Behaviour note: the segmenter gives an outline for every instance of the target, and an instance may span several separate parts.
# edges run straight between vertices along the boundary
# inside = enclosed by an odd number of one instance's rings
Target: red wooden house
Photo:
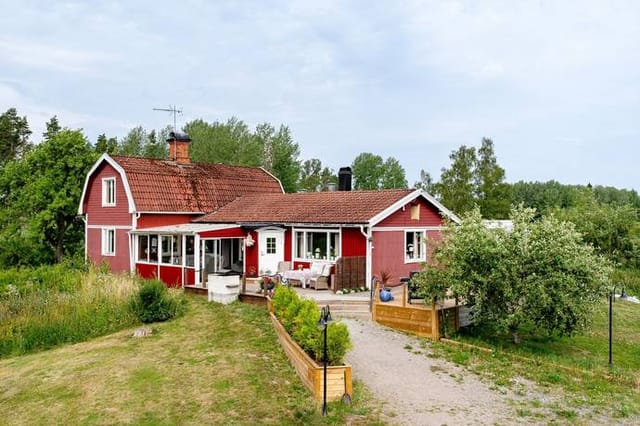
[[[238,197],[249,194],[282,193],[283,189],[279,181],[263,169],[215,164],[190,163],[188,152],[189,138],[185,135],[175,134],[169,141],[170,161],[144,158],[102,155],[87,174],[79,207],[79,214],[83,216],[85,224],[85,259],[95,264],[107,263],[114,272],[131,271],[146,277],[155,276],[172,285],[179,285],[195,282],[197,247],[195,239],[196,231],[207,235],[230,226],[190,225],[193,219],[220,208]],[[159,228],[158,232],[139,235],[140,229]]]
[[[361,285],[369,285],[373,276],[379,277],[384,270],[397,280],[413,271],[421,268],[421,263],[426,261],[429,251],[428,240],[438,240],[444,223],[443,215],[456,222],[460,222],[457,217],[425,192],[418,190],[399,189],[395,190],[318,192],[311,193],[247,195],[237,199],[218,210],[195,220],[201,224],[238,224],[256,244],[246,248],[245,259],[247,270],[262,273],[276,270],[278,261],[290,261],[294,268],[300,265],[307,266],[312,262],[333,264],[340,257],[365,257],[366,281]]]
[[[427,193],[417,190],[352,191],[341,181],[343,191],[285,194],[278,180],[261,168],[241,167],[212,164],[192,164],[188,162],[188,138],[170,140],[171,161],[103,155],[89,172],[85,184],[79,213],[84,215],[86,226],[86,258],[93,263],[107,262],[114,271],[131,271],[145,277],[158,277],[170,285],[206,286],[206,276],[211,273],[257,275],[276,271],[279,261],[289,261],[295,267],[312,263],[334,264],[338,258],[365,257],[365,273],[362,285],[367,285],[384,271],[397,279],[420,267],[429,254],[429,240],[438,240],[445,216],[457,223],[459,219]]]

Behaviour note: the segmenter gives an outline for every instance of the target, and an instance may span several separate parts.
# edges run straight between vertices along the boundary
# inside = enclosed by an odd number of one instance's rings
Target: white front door
[[[257,230],[259,237],[258,245],[259,251],[259,274],[261,275],[265,274],[270,275],[277,272],[278,262],[283,261],[284,259],[284,230],[276,228],[264,228],[266,229]]]

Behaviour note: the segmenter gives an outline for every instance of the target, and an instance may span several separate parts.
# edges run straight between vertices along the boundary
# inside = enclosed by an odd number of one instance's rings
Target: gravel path
[[[489,385],[480,381],[475,375],[447,361],[426,357],[428,349],[422,348],[418,339],[399,333],[373,322],[353,319],[342,319],[349,329],[354,348],[346,355],[346,361],[352,365],[354,378],[363,382],[383,404],[382,411],[385,420],[393,424],[408,425],[464,425],[513,424],[522,423],[524,419],[518,418],[513,401],[542,397],[534,391],[535,396],[528,392],[525,384],[517,394],[511,389],[489,389]]]

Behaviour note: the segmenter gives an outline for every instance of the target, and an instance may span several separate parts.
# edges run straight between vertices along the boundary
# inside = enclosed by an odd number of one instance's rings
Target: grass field
[[[323,418],[309,393],[300,383],[278,343],[265,309],[239,303],[227,306],[208,303],[202,297],[189,297],[188,312],[184,317],[170,322],[154,324],[151,337],[134,338],[130,329],[90,341],[47,351],[0,360],[0,424],[154,424],[378,424],[379,418],[365,390],[357,382],[353,404],[347,407],[338,402],[329,404],[329,418]]]
[[[523,333],[523,342],[517,346],[511,343],[508,336],[497,336],[491,339],[481,339],[464,336],[456,338],[461,342],[492,349],[492,353],[466,347],[443,343],[434,344],[435,356],[441,356],[465,366],[475,372],[494,381],[497,386],[510,386],[521,377],[534,381],[552,392],[561,392],[565,393],[564,406],[557,406],[556,413],[558,417],[577,422],[603,418],[633,423],[640,420],[640,305],[617,300],[613,308],[613,365],[608,365],[608,302],[603,301],[596,311],[592,327],[587,331],[572,337],[554,338],[534,338]],[[524,417],[532,416],[534,411],[525,406],[519,412]]]

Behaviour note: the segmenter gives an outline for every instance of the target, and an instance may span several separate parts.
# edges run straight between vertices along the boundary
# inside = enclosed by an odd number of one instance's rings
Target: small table
[[[301,282],[302,288],[306,288],[306,286],[311,278],[311,269],[303,269],[301,270],[291,270],[283,272],[283,278],[287,280],[296,280]]]

